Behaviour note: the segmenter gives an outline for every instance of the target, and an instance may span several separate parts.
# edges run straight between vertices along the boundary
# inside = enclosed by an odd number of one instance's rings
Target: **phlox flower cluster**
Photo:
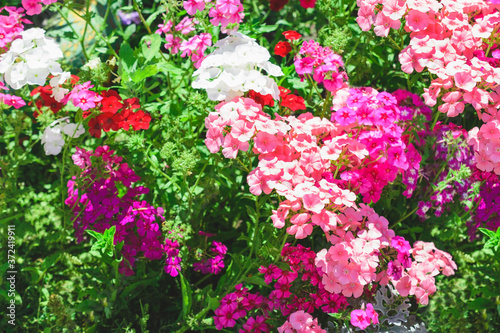
[[[149,192],[148,188],[132,185],[140,180],[140,177],[107,146],[101,146],[96,148],[94,152],[83,149],[77,147],[72,157],[75,165],[82,169],[81,173],[68,181],[68,196],[64,203],[73,211],[74,216],[72,220],[78,242],[85,240],[85,229],[102,232],[115,225],[114,244],[124,242],[121,252],[124,259],[120,263],[119,272],[128,276],[134,274],[133,268],[135,267],[137,258],[142,257],[152,260],[160,260],[166,257],[165,271],[175,277],[180,269],[179,244],[164,237],[161,230],[161,226],[156,222],[164,220],[162,207],[155,208],[146,201],[138,197]],[[125,189],[125,193],[118,194],[118,186]]]
[[[70,100],[74,106],[86,111],[90,109],[96,108],[99,103],[102,99],[102,96],[95,92],[89,89],[94,87],[90,81],[84,82],[86,83],[75,85],[69,94],[65,95],[61,102],[66,105]]]
[[[328,249],[319,251],[315,259],[316,266],[322,270],[322,282],[328,292],[349,297],[359,298],[370,284],[380,281],[385,274],[386,270],[381,263],[390,255],[388,249],[395,236],[394,231],[389,229],[387,219],[375,213],[373,209],[362,204],[360,211],[349,207],[335,217],[338,219],[338,225],[332,229],[329,239],[333,245]],[[399,263],[393,262],[393,270],[401,270]],[[384,258],[381,253],[386,254]],[[406,258],[409,252],[407,250]]]
[[[63,72],[60,65],[56,60],[61,59],[63,55],[59,45],[52,39],[45,37],[45,30],[38,28],[32,28],[19,33],[21,38],[16,39],[11,43],[8,51],[0,56],[0,73],[7,84],[14,89],[18,89],[27,84],[45,85],[46,80],[49,74],[56,75],[52,80],[59,83],[58,78],[65,76],[69,77],[69,73]]]
[[[473,214],[472,219],[467,222],[469,236],[471,240],[478,238],[477,229],[480,227],[495,231],[500,227],[500,205],[498,205],[498,199],[500,196],[500,181],[497,175],[489,172],[480,172],[479,170],[473,174],[473,179],[481,183],[479,195],[475,199],[476,210],[471,212]]]
[[[498,97],[495,104],[493,100],[494,91],[500,83],[500,54],[495,40],[497,31],[500,26],[500,13],[497,5],[484,0],[470,1],[463,0],[439,2],[435,0],[425,1],[389,0],[391,1],[360,1],[357,21],[363,31],[369,30],[373,23],[375,33],[380,36],[388,36],[390,29],[399,29],[404,18],[404,30],[410,33],[411,41],[399,54],[399,60],[402,65],[402,70],[407,73],[420,72],[425,68],[431,73],[437,76],[425,90],[423,97],[429,106],[435,105],[439,96],[445,102],[439,106],[438,110],[453,118],[462,112],[466,103],[472,104],[482,119],[480,112],[483,108],[490,115],[496,118],[498,110]]]
[[[302,311],[297,311],[291,314],[286,322],[280,327],[278,327],[278,333],[294,333],[296,332],[301,333],[305,332],[316,333],[326,333],[327,331],[321,328],[321,327],[318,323],[318,319],[313,317],[312,315],[308,313],[301,310]]]
[[[473,147],[476,163],[476,167],[482,171],[493,172],[498,175],[500,174],[500,119],[490,120],[479,128],[476,127],[469,132],[469,137],[468,142]]]
[[[208,13],[212,25],[217,26],[221,25],[222,32],[227,32],[226,29],[229,24],[237,24],[241,23],[244,17],[244,9],[240,0],[188,0],[183,2],[184,9],[186,10],[189,15],[195,15],[197,11],[204,12],[206,5],[210,6]]]
[[[319,308],[326,313],[334,313],[344,309],[347,305],[345,297],[327,292],[321,282],[320,271],[314,264],[315,252],[300,245],[295,247],[287,243],[282,251],[282,261],[289,265],[290,270],[282,269],[273,264],[267,267],[261,266],[258,271],[264,275],[265,284],[273,284],[273,289],[267,297],[257,293],[249,293],[247,288],[236,286],[237,291],[226,295],[221,301],[221,305],[215,311],[214,321],[218,329],[236,326],[236,320],[247,317],[252,313],[255,314],[248,318],[240,332],[269,332],[270,325],[265,322],[270,318],[271,312],[276,311],[286,317],[290,316],[289,320],[282,326],[285,330],[289,324],[293,323],[292,327],[299,332],[306,332],[305,326],[313,327],[320,327],[310,314]],[[303,322],[304,327],[302,331],[296,326],[300,323],[295,319],[299,314],[312,319]],[[254,331],[248,328],[253,328],[259,322],[260,330]]]
[[[220,306],[215,310],[214,323],[217,330],[221,330],[225,328],[235,327],[238,319],[248,317],[250,312],[252,315],[246,321],[242,329],[239,330],[240,333],[248,333],[253,332],[257,333],[264,332],[270,332],[271,326],[267,324],[269,308],[269,300],[258,293],[250,293],[248,288],[243,287],[241,284],[235,286],[236,291],[228,294],[221,299]]]
[[[43,144],[44,150],[47,155],[56,155],[60,153],[65,143],[65,141],[63,137],[63,133],[71,138],[77,138],[83,134],[85,130],[81,124],[70,123],[68,117],[66,117],[57,120],[47,127],[45,129],[41,137],[41,143]]]
[[[275,81],[261,72],[264,69],[269,75],[276,76],[284,75],[280,67],[273,64],[269,61],[270,55],[267,49],[257,44],[254,39],[237,32],[233,32],[228,36],[220,40],[215,44],[216,50],[209,55],[202,61],[201,66],[193,75],[196,79],[192,83],[192,87],[196,89],[206,89],[209,100],[220,101],[229,101],[238,96],[243,96],[244,93],[252,90],[263,95],[270,95],[275,99],[279,99],[279,92],[278,87]]]
[[[42,11],[42,4],[45,5],[49,5],[53,3],[57,2],[57,0],[22,0],[22,5],[26,11],[26,14],[31,16],[40,14]]]
[[[306,108],[304,99],[300,96],[299,95],[291,94],[291,90],[288,89],[280,86],[279,88],[280,94],[280,105],[283,107],[290,109],[292,112],[300,110],[305,110]],[[249,96],[250,98],[254,98],[250,95]]]
[[[34,112],[34,117],[36,118],[47,109],[51,111],[55,114],[61,110],[65,104],[63,103],[64,95],[70,90],[59,86],[56,89],[56,93],[50,84],[45,86],[40,86],[36,87],[31,91],[30,95],[37,99],[35,99],[35,104],[36,108]],[[71,75],[69,85],[74,86],[78,82],[79,78],[75,75]],[[61,95],[57,96],[58,99],[55,98],[56,94],[62,93],[63,97],[60,99]]]
[[[434,244],[428,242],[416,241],[410,251],[412,259],[411,266],[402,271],[400,279],[390,278],[391,283],[395,286],[400,295],[404,297],[411,295],[415,296],[419,304],[427,305],[429,300],[429,296],[436,292],[435,277],[441,273],[446,276],[453,275],[457,267],[450,254],[435,248]],[[383,278],[380,283],[383,284],[387,281]]]
[[[366,310],[361,309],[353,310],[351,313],[351,317],[350,321],[352,325],[359,328],[363,330],[367,328],[372,322],[374,325],[379,323],[378,318],[378,314],[374,309],[372,304],[369,302],[366,306]]]
[[[452,275],[457,268],[450,255],[435,248],[433,243],[415,242],[413,249],[403,237],[395,236],[394,231],[388,228],[388,220],[377,214],[372,208],[361,204],[361,209],[357,211],[351,208],[338,215],[340,222],[329,238],[332,245],[328,250],[324,249],[318,252],[315,262],[317,267],[321,268],[324,273],[322,281],[327,291],[349,297],[359,298],[374,281],[386,286],[391,281],[402,296],[415,295],[420,304],[427,304],[429,295],[433,294],[436,290],[434,277],[441,272],[447,276]]]
[[[219,274],[225,266],[224,265],[224,258],[227,252],[227,247],[223,244],[219,242],[213,241],[212,246],[210,250],[211,255],[206,258],[202,258],[204,259],[200,262],[192,264],[195,271],[201,271],[202,274]]]
[[[119,94],[115,91],[110,89],[101,92],[99,96],[100,100],[98,105],[96,107],[100,110],[95,112],[97,115],[90,119],[88,124],[89,128],[89,133],[96,138],[100,138],[102,134],[102,131],[109,132],[110,130],[117,131],[120,129],[127,131],[131,128],[135,131],[148,129],[150,125],[151,117],[148,113],[140,109],[139,98],[130,98],[123,100]],[[90,112],[88,113],[84,113],[84,118],[90,117]]]
[[[181,57],[191,57],[191,60],[194,64],[194,68],[199,68],[205,56],[205,52],[208,47],[212,45],[212,35],[209,33],[204,33],[196,34],[186,39],[182,39],[181,37],[185,38],[192,33],[191,32],[195,31],[195,27],[199,22],[198,20],[185,16],[174,28],[174,22],[170,20],[159,25],[159,29],[155,32],[160,35],[164,33],[166,42],[163,46],[173,54],[181,53]]]
[[[335,53],[328,47],[323,47],[317,42],[313,40],[304,41],[298,53],[295,57],[294,63],[296,71],[303,80],[307,74],[319,84],[323,84],[326,89],[333,93],[348,86],[346,81],[348,80],[346,72],[341,70],[344,65],[344,63],[341,56]]]
[[[422,220],[427,219],[432,208],[436,217],[440,217],[446,208],[447,204],[468,200],[468,191],[472,186],[475,181],[471,177],[466,177],[459,179],[452,179],[452,171],[458,171],[465,166],[470,169],[474,169],[474,161],[471,149],[467,143],[467,132],[459,126],[452,124],[443,124],[438,122],[431,132],[424,132],[428,140],[435,140],[433,147],[435,153],[434,158],[434,163],[427,164],[415,177],[425,176],[422,178],[431,180],[427,184],[422,181],[420,194],[424,193],[425,199],[419,201],[416,213]],[[447,168],[439,168],[443,164],[447,165]]]
[[[15,95],[0,93],[0,103],[6,104],[7,105],[12,106],[17,109],[21,107],[26,105],[26,102],[20,97]],[[0,89],[4,90],[8,90],[7,86],[6,88],[4,84],[4,83],[0,81]]]
[[[0,7],[0,14],[5,10],[8,14],[8,16],[4,15],[0,15],[0,54],[4,52],[8,47],[11,42],[25,29],[23,23],[31,23],[31,22],[23,18],[23,9],[9,6]]]
[[[355,163],[360,167],[348,169],[340,168],[340,180],[355,192],[362,194],[364,203],[377,202],[380,198],[383,188],[389,183],[394,181],[399,174],[403,174],[403,183],[407,185],[406,193],[410,196],[416,187],[416,182],[421,160],[421,156],[409,139],[408,132],[415,128],[413,121],[417,116],[429,117],[430,109],[424,105],[418,97],[400,89],[393,94],[377,91],[372,88],[365,88],[345,88],[338,91],[333,100],[332,110],[336,110],[330,119],[343,127],[344,132],[353,137],[357,138],[356,143],[360,148],[364,148],[364,155],[357,155],[358,161],[354,158],[348,158],[344,165]],[[325,174],[326,179],[330,179],[333,175]],[[344,154],[343,158],[350,157]]]

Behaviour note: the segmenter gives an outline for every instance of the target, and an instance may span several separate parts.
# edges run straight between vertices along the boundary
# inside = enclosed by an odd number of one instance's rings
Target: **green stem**
[[[86,52],[86,48],[84,42],[84,36],[80,37],[79,36],[75,30],[73,26],[69,21],[68,19],[63,13],[59,6],[56,6],[57,11],[58,11],[61,16],[66,22],[72,31],[74,35],[78,37],[82,50],[84,56],[87,63],[89,60],[89,58]]]
[[[407,218],[412,215],[417,211],[418,207],[418,206],[416,207],[409,213],[392,225],[391,224],[390,229],[394,228],[397,225],[403,221]]]

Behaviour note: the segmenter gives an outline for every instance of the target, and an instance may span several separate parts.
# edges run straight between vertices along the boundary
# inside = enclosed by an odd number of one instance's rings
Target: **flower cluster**
[[[282,261],[288,265],[290,270],[280,268],[273,264],[267,267],[261,266],[258,271],[264,275],[264,280],[267,285],[273,283],[273,289],[267,297],[257,293],[249,293],[247,288],[236,286],[237,291],[226,295],[221,301],[221,305],[215,311],[214,321],[218,329],[236,326],[236,320],[246,317],[251,312],[256,309],[260,316],[249,318],[240,332],[261,332],[247,329],[258,322],[262,332],[269,332],[269,326],[266,322],[269,318],[270,312],[277,310],[285,316],[290,316],[282,327],[287,333],[288,326],[301,332],[297,327],[298,323],[295,319],[300,315],[311,319],[303,322],[301,325],[319,328],[317,323],[310,314],[319,308],[326,313],[335,313],[345,308],[347,304],[345,297],[327,292],[322,283],[320,277],[321,271],[315,266],[314,259],[316,255],[313,251],[300,245],[294,247],[287,243],[282,251]]]
[[[223,244],[219,242],[213,241],[212,243],[212,247],[210,251],[213,255],[213,257],[205,258],[199,263],[194,263],[193,267],[195,271],[200,271],[204,274],[219,274],[224,267],[224,258],[227,252],[227,247]]]
[[[297,55],[296,55],[294,63],[296,71],[302,79],[307,75],[311,76],[318,84],[322,83],[327,90],[334,93],[342,88],[347,87],[347,73],[340,70],[344,65],[341,56],[335,53],[328,47],[323,47],[317,42],[310,40],[303,43]]]
[[[72,138],[77,138],[85,132],[84,127],[80,124],[70,123],[68,117],[67,117],[56,120],[50,126],[46,127],[43,134],[41,138],[41,143],[43,144],[46,155],[56,155],[60,153],[65,143],[62,133],[63,133]]]
[[[474,164],[473,155],[471,149],[467,143],[467,131],[458,126],[452,124],[446,125],[438,122],[432,131],[427,133],[427,140],[434,141],[433,148],[435,152],[434,163],[427,164],[421,172],[416,173],[415,177],[419,177],[421,174],[433,181],[428,184],[422,181],[420,194],[426,193],[419,203],[416,213],[422,220],[428,218],[428,213],[432,208],[437,217],[441,216],[445,209],[447,204],[466,200],[468,191],[472,186],[475,181],[463,173],[469,173]],[[444,162],[450,168],[440,169],[440,167]]]
[[[27,20],[22,18],[23,16],[23,10],[19,8],[6,6],[4,7],[0,7],[0,13],[5,10],[8,14],[8,16],[4,15],[0,15],[0,55],[9,45],[24,29],[23,23],[31,23]]]
[[[500,26],[500,13],[497,5],[492,2],[480,0],[472,2],[462,1],[443,2],[429,1],[425,2],[392,0],[379,4],[379,1],[361,1],[357,21],[363,30],[369,30],[373,23],[375,33],[380,36],[387,36],[391,28],[399,29],[403,18],[405,23],[404,28],[410,35],[410,44],[399,53],[399,60],[402,65],[402,70],[407,73],[420,72],[425,68],[435,76],[423,95],[427,105],[434,106],[440,97],[444,103],[438,106],[439,111],[445,113],[450,117],[454,117],[463,112],[465,104],[470,104],[475,108],[480,119],[489,122],[499,118],[500,96],[500,51],[496,33]],[[495,170],[490,160],[483,151],[475,156],[481,170]],[[500,169],[494,172],[499,174]]]
[[[469,144],[473,147],[477,168],[483,171],[490,172],[492,171],[498,175],[500,174],[500,120],[495,119],[486,123],[487,124],[482,125],[480,129],[476,127],[469,132]]]
[[[299,95],[291,94],[291,91],[288,89],[280,86],[279,88],[280,94],[281,103],[280,103],[282,107],[288,108],[292,111],[305,110],[306,108],[304,99],[300,96]],[[252,98],[252,95],[248,97]]]
[[[20,97],[15,95],[7,94],[0,93],[0,103],[6,104],[7,105],[12,106],[17,109],[21,107],[26,105],[26,102]],[[4,86],[3,82],[0,82],[0,88],[5,90],[9,89]]]
[[[8,51],[0,56],[0,74],[3,74],[3,78],[7,84],[14,89],[18,89],[27,84],[45,85],[46,80],[49,74],[61,76],[70,74],[62,71],[60,64],[55,61],[63,57],[62,51],[59,47],[52,39],[45,37],[45,31],[40,28],[32,28],[18,33],[22,38],[16,39],[12,42]]]
[[[434,244],[417,240],[414,244],[410,252],[413,258],[410,267],[401,272],[401,278],[397,280],[391,278],[391,281],[401,296],[405,297],[411,295],[415,295],[419,304],[427,305],[429,300],[428,297],[436,292],[435,277],[441,273],[446,276],[453,275],[457,267],[450,254],[435,248]]]
[[[351,313],[351,319],[350,321],[352,325],[359,328],[363,330],[367,328],[372,322],[374,325],[379,323],[378,318],[378,314],[374,309],[372,304],[368,303],[366,306],[366,310],[361,309],[353,310]]]
[[[481,183],[479,194],[475,201],[477,207],[475,211],[471,212],[473,214],[473,218],[467,222],[469,236],[471,240],[477,239],[477,229],[480,227],[486,228],[495,232],[500,226],[500,208],[497,202],[500,195],[500,180],[496,174],[485,172],[477,172],[471,177]]]
[[[211,6],[208,13],[211,18],[210,21],[214,26],[219,26],[220,23],[222,32],[226,32],[226,29],[229,24],[240,24],[244,18],[243,7],[240,0],[215,0],[215,3],[212,3],[212,0],[188,0],[183,2],[184,9],[186,10],[189,15],[195,15],[197,11],[203,12],[207,3],[213,5]]]
[[[41,13],[42,11],[42,4],[45,5],[49,5],[53,3],[57,2],[57,0],[22,0],[22,5],[25,9],[27,15],[37,15]]]
[[[429,108],[425,107],[418,97],[412,96],[407,92],[400,90],[392,94],[385,92],[378,92],[371,88],[352,88],[340,90],[333,99],[333,105],[332,109],[337,111],[332,115],[332,121],[346,127],[345,131],[353,137],[358,137],[357,141],[367,150],[368,159],[363,160],[359,168],[344,171],[340,174],[340,178],[349,184],[355,192],[362,194],[365,202],[377,202],[385,186],[396,179],[397,175],[404,172],[403,183],[407,184],[407,193],[411,194],[416,187],[416,183],[421,157],[413,144],[409,143],[409,135],[410,129],[416,129],[412,120],[420,115],[428,117]],[[363,182],[358,181],[363,178]]]
[[[120,10],[118,10],[117,13],[123,25],[129,25],[133,23],[136,24],[140,24],[141,20],[140,19],[139,13],[137,11],[133,11],[127,12]]]
[[[120,274],[133,275],[136,259],[141,256],[151,260],[161,260],[165,254],[167,258],[165,270],[173,276],[177,275],[179,269],[178,244],[167,239],[162,235],[161,226],[155,221],[163,219],[163,209],[154,207],[144,200],[139,200],[138,196],[149,193],[149,189],[142,186],[132,186],[141,179],[130,167],[127,163],[123,163],[121,157],[114,155],[114,151],[107,146],[96,147],[94,152],[85,150],[77,147],[72,157],[75,165],[82,169],[81,174],[68,182],[68,197],[65,201],[66,205],[70,207],[74,215],[73,221],[76,237],[79,242],[83,241],[87,229],[102,232],[115,225],[116,229],[114,237],[114,244],[124,242],[121,252],[124,258],[119,267]],[[118,186],[125,189],[125,193],[119,195]]]
[[[237,32],[233,32],[232,34],[225,38],[218,41],[215,45],[218,48],[203,60],[199,69],[193,74],[196,78],[192,83],[192,87],[196,89],[206,89],[209,99],[214,101],[231,100],[237,96],[243,96],[244,92],[252,90],[264,95],[270,94],[275,99],[279,99],[279,92],[278,87],[274,80],[262,74],[260,70],[264,70],[272,76],[278,76],[283,75],[281,68],[269,62],[270,55],[267,49],[257,44],[255,40]]]
[[[327,331],[321,328],[321,327],[318,323],[318,319],[314,317],[308,313],[301,310],[293,313],[289,316],[288,320],[280,327],[278,327],[278,333],[299,333],[303,332],[320,333],[326,333]]]
[[[174,28],[174,22],[170,20],[159,25],[159,29],[155,32],[158,34],[165,34],[166,45],[163,46],[173,54],[177,54],[180,50],[181,54],[181,57],[185,57],[190,56],[195,68],[199,68],[205,56],[205,52],[208,47],[212,45],[212,35],[209,33],[205,33],[197,34],[185,40],[182,39],[178,36],[186,36],[195,30],[195,25],[199,23],[198,20],[185,16]]]
[[[105,133],[111,130],[116,131],[120,129],[127,131],[131,128],[135,131],[143,129],[148,129],[150,125],[151,117],[149,114],[140,109],[139,98],[130,98],[123,100],[119,94],[113,90],[106,90],[108,91],[103,91],[97,96],[100,100],[98,105],[100,110],[95,117],[91,118],[88,124],[89,128],[89,133],[96,138],[100,138],[102,134],[102,129]],[[91,113],[84,113],[84,118],[88,117]]]

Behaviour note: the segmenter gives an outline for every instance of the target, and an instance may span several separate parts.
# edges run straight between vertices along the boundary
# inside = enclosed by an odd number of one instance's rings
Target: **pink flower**
[[[370,318],[365,314],[367,313],[363,310],[353,310],[351,313],[351,319],[350,321],[352,325],[359,328],[363,330],[367,328],[370,324]]]

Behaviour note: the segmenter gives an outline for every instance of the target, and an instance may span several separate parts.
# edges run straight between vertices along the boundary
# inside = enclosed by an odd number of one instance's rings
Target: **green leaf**
[[[184,70],[181,70],[183,69],[177,67],[171,63],[167,62],[162,62],[158,64],[157,65],[159,70],[165,74],[183,75],[184,74]]]
[[[498,234],[488,229],[482,228],[478,228],[480,232],[481,231],[484,234],[490,238],[495,238],[496,236]],[[500,227],[497,231],[497,233],[499,229],[500,231]]]
[[[158,53],[160,51],[160,47],[162,42],[161,36],[157,34],[153,34],[147,36],[143,38],[141,46],[142,50],[142,53],[147,61],[149,61],[155,57]]]
[[[136,83],[138,83],[149,77],[156,75],[158,72],[158,68],[154,65],[149,65],[144,68],[138,70],[134,72],[131,76],[132,80]]]
[[[495,303],[493,302],[492,301],[492,300],[480,297],[475,299],[467,305],[468,309],[474,310],[478,310],[494,308]]]
[[[132,35],[132,34],[136,32],[136,25],[134,24],[132,24],[128,26],[124,32],[123,37],[124,40],[128,40]]]
[[[182,315],[185,319],[190,312],[192,303],[192,291],[188,281],[185,278],[182,273],[179,273],[180,278],[181,282],[182,304]]]

